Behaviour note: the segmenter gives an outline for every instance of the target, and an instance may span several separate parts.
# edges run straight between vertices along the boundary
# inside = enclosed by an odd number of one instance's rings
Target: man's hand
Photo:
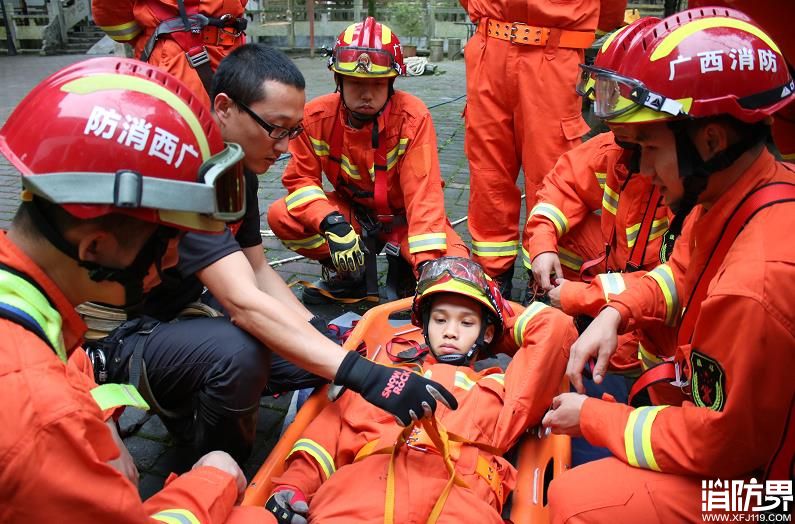
[[[352,350],[344,358],[335,376],[334,383],[343,386],[361,394],[363,398],[372,404],[394,415],[398,423],[405,426],[425,416],[431,416],[436,409],[437,401],[454,410],[458,407],[457,399],[441,385],[405,369],[389,367],[373,363]]]
[[[561,302],[561,298],[562,288],[566,280],[562,278],[558,278],[556,287],[554,287],[546,294],[550,301],[550,305],[558,309],[562,309]]]
[[[550,291],[557,284],[552,275],[558,278],[562,278],[563,274],[558,254],[553,252],[545,252],[536,256],[532,261],[532,271],[535,282],[540,285],[544,292]]]
[[[547,412],[542,421],[543,426],[550,429],[553,433],[567,435],[574,437],[581,436],[580,423],[580,415],[583,403],[587,397],[585,395],[574,393],[564,393],[553,398],[552,408]]]
[[[339,212],[333,212],[324,218],[321,223],[320,228],[327,240],[333,265],[338,272],[354,272],[364,268],[364,259],[365,249],[362,240],[352,227]]]
[[[600,384],[604,378],[610,358],[617,348],[617,334],[621,319],[619,312],[611,307],[605,307],[572,345],[566,372],[567,376],[577,392],[584,394],[585,390],[582,381],[582,371],[588,361],[592,358],[598,358],[593,370],[593,379],[595,383]]]
[[[108,464],[118,471],[137,487],[139,480],[139,473],[133,459],[130,454],[123,441],[119,435],[114,421],[110,418],[106,423],[110,430],[114,441],[119,449],[120,455],[118,458],[109,461]]]
[[[203,466],[210,466],[221,470],[233,476],[236,482],[238,493],[237,503],[241,502],[247,485],[247,482],[243,473],[236,461],[227,453],[222,451],[212,451],[203,456],[194,464],[193,469]]]
[[[273,514],[279,524],[307,524],[308,505],[306,497],[302,491],[294,486],[286,485],[276,487],[265,504],[265,508]]]

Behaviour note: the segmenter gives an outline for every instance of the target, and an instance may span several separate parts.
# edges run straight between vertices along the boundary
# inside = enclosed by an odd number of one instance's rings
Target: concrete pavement
[[[467,162],[463,152],[464,127],[461,116],[465,103],[465,87],[464,64],[461,60],[440,62],[437,75],[398,79],[396,87],[418,95],[431,109],[437,133],[442,175],[445,181],[445,205],[449,218],[454,222],[466,216],[469,190]],[[183,450],[175,446],[159,419],[134,410],[127,410],[121,421],[126,443],[136,461],[141,474],[140,492],[145,498],[161,488],[168,472],[185,470],[191,466]],[[90,57],[84,56],[56,56],[44,57],[23,55],[15,57],[0,57],[0,123],[4,123],[12,109],[45,76],[67,65]],[[290,394],[276,399],[263,397],[260,409],[256,449],[244,468],[249,478],[256,471],[276,441],[290,400]],[[18,173],[0,156],[0,227],[6,228],[17,206],[20,187]],[[327,69],[323,58],[298,57],[294,60],[307,79],[307,98],[311,99],[334,89],[332,74]],[[264,212],[269,204],[286,193],[279,180],[287,162],[281,162],[272,167],[268,173],[259,177],[260,208]],[[276,269],[287,282],[317,279],[320,273],[319,265],[313,261],[299,260],[276,265]],[[270,261],[284,260],[294,256],[269,231],[263,218],[263,231],[266,254]],[[518,298],[523,285],[523,271],[517,269],[514,298]],[[325,317],[332,318],[343,309],[336,307],[317,310]],[[470,240],[464,220],[456,229],[466,241]],[[361,312],[363,307],[353,308]]]

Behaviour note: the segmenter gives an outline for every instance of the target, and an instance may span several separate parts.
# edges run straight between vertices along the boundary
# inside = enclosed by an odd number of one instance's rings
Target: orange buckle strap
[[[502,487],[502,479],[497,470],[491,466],[490,462],[481,455],[478,455],[476,469],[476,473],[483,478],[497,497],[499,501],[503,504],[505,503],[504,495]]]
[[[590,47],[595,38],[595,33],[591,31],[576,31],[553,28],[534,26],[519,22],[507,22],[488,19],[487,36],[507,41],[513,44],[542,46],[546,46],[550,39],[559,34],[558,47],[584,49]]]
[[[235,45],[237,43],[243,43],[244,33],[241,31],[236,31],[232,28],[211,26],[208,25],[202,29],[202,38],[205,45],[226,47]]]

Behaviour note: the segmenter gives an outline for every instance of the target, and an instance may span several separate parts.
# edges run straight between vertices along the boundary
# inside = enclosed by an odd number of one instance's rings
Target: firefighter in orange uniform
[[[534,282],[525,300],[548,293],[550,303],[584,322],[595,316],[612,294],[620,293],[626,286],[625,279],[638,278],[628,274],[654,269],[660,262],[662,237],[668,228],[668,210],[650,179],[637,174],[637,149],[619,140],[623,132],[621,126],[615,126],[615,131],[601,134],[565,153],[544,180],[525,228],[526,247],[523,259],[532,273]],[[658,22],[658,18],[646,18],[640,23],[622,28],[608,39],[599,50],[594,62],[595,67],[612,68],[616,56],[645,28]],[[633,372],[640,366],[638,340],[634,334],[628,334],[621,340],[619,352],[611,359],[611,371]],[[576,92],[593,99],[593,81],[584,74]]]
[[[92,0],[92,16],[95,23],[114,41],[132,46],[134,57],[154,65],[174,75],[189,87],[208,109],[210,108],[209,92],[212,75],[223,58],[235,48],[245,43],[247,20],[244,16],[247,0],[149,0],[145,1],[125,0]]]
[[[21,101],[0,132],[0,150],[22,174],[23,201],[8,232],[0,235],[0,330],[2,419],[0,485],[0,521],[11,523],[36,522],[266,522],[273,517],[258,508],[232,508],[246,486],[242,471],[228,454],[214,450],[200,459],[189,473],[170,479],[163,490],[142,503],[134,484],[113,466],[120,456],[119,443],[104,421],[103,410],[122,403],[147,408],[137,391],[128,385],[97,386],[81,368],[88,359],[75,357],[86,327],[73,307],[89,299],[119,305],[139,300],[149,276],[175,253],[179,230],[221,232],[225,220],[235,220],[243,214],[244,181],[239,163],[243,153],[235,143],[224,146],[217,128],[198,100],[168,74],[128,59],[100,58],[75,64],[50,76]],[[212,173],[208,180],[197,182],[198,173]],[[226,190],[224,199],[216,198],[217,186]]]
[[[306,105],[304,121],[305,132],[290,144],[291,161],[281,179],[289,194],[272,204],[268,213],[269,226],[287,247],[311,259],[320,260],[324,267],[324,278],[303,291],[303,302],[316,304],[336,300],[358,300],[377,295],[375,256],[385,245],[391,267],[406,259],[416,275],[418,265],[443,255],[468,256],[467,248],[449,224],[445,212],[435,133],[430,113],[421,101],[408,93],[394,90],[394,80],[404,69],[400,42],[391,29],[369,17],[363,22],[351,25],[338,38],[328,65],[334,73],[339,92],[319,97]],[[327,193],[322,187],[323,173],[335,190]],[[395,296],[395,291],[388,277],[387,285]]]
[[[600,383],[618,333],[668,321],[672,326],[664,341],[673,360],[654,367],[637,380],[648,385],[674,383],[681,393],[678,402],[637,408],[572,393],[557,396],[543,423],[556,432],[585,436],[592,444],[609,448],[614,457],[579,466],[553,481],[549,498],[554,522],[640,522],[655,514],[661,522],[702,522],[702,479],[763,481],[770,496],[779,482],[792,476],[792,410],[795,388],[787,371],[795,364],[794,310],[791,302],[795,246],[781,240],[794,229],[795,171],[788,164],[777,162],[764,146],[770,134],[770,116],[795,99],[795,87],[778,46],[759,26],[738,10],[717,8],[708,10],[690,9],[651,27],[625,53],[616,72],[594,70],[597,116],[632,130],[630,140],[641,147],[640,173],[651,178],[675,213],[671,228],[676,229],[686,215],[689,230],[677,243],[669,262],[656,268],[611,301],[572,347],[567,373],[577,391],[582,391],[581,370],[588,359],[597,358],[593,378]],[[740,56],[753,56],[754,66],[736,59]],[[688,263],[681,264],[681,251],[688,251]]]
[[[603,0],[605,18],[600,20],[600,0],[561,2],[554,0],[528,0],[521,2],[482,0],[461,0],[462,5],[479,28],[465,47],[467,93],[465,149],[470,170],[469,229],[472,236],[473,256],[499,282],[504,293],[509,296],[514,262],[519,252],[521,191],[515,181],[522,167],[527,211],[533,208],[542,181],[562,153],[578,145],[589,128],[581,115],[581,102],[574,89],[577,82],[578,64],[584,61],[584,50],[592,44],[597,24],[606,31],[621,24],[626,0]]]
[[[500,510],[515,481],[516,470],[502,456],[531,425],[537,424],[559,386],[566,359],[566,350],[577,335],[570,318],[542,303],[535,303],[517,315],[502,301],[498,290],[474,261],[455,257],[442,257],[423,266],[412,310],[412,323],[422,327],[430,353],[405,364],[406,374],[412,367],[448,385],[459,400],[459,411],[437,411],[438,427],[449,437],[450,455],[440,456],[435,424],[424,423],[405,430],[384,412],[370,409],[348,393],[324,409],[295,444],[287,460],[286,471],[274,480],[274,492],[268,505],[287,513],[307,513],[313,522],[425,522],[433,510],[446,522],[501,522]],[[506,371],[492,367],[476,373],[472,368],[473,361],[487,351],[515,354]],[[451,476],[444,467],[447,460],[453,461],[456,479],[465,481],[466,487],[457,482],[449,493],[444,489]],[[391,454],[396,444],[393,473],[388,473]],[[384,512],[391,500],[395,510],[394,516]],[[398,489],[389,493],[390,475]]]

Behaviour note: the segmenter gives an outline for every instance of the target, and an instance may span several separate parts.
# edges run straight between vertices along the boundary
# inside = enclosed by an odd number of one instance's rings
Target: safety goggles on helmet
[[[598,118],[609,120],[645,107],[657,112],[669,114],[673,117],[686,116],[682,103],[649,90],[641,81],[626,77],[612,71],[592,66],[581,66],[585,75],[586,71],[589,77],[593,79],[593,87],[594,113]]]
[[[575,89],[578,95],[582,97],[587,97],[593,101],[594,87],[595,82],[592,71],[593,67],[583,64],[579,64],[580,70],[580,77],[576,85]]]
[[[148,208],[172,215],[176,213],[188,213],[206,215],[220,221],[229,222],[240,220],[245,212],[245,180],[241,161],[244,155],[241,146],[228,142],[222,151],[203,162],[198,173],[197,183],[145,176],[131,170],[119,170],[115,174],[96,172],[60,172],[23,176],[23,187],[32,193],[57,204],[106,205],[122,208]]]
[[[333,55],[330,59],[330,65],[331,69],[339,73],[346,74],[353,74],[357,73],[366,75],[381,76],[394,76],[397,72],[394,58],[388,51],[364,47],[350,46],[345,47],[339,47],[335,49]]]
[[[504,323],[502,312],[502,299],[494,284],[486,275],[481,266],[472,260],[460,257],[444,257],[429,262],[424,265],[418,280],[414,302],[415,316],[420,319],[419,303],[422,296],[434,288],[452,280],[457,287],[462,290],[462,294],[471,294],[475,298],[485,295],[491,310],[498,318],[500,326]]]

